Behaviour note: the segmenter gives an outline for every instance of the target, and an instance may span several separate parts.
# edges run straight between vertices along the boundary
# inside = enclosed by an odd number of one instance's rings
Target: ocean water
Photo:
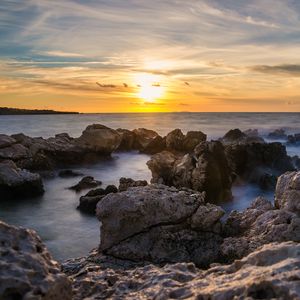
[[[300,113],[151,113],[139,114],[90,114],[72,115],[0,116],[0,133],[11,134],[22,132],[30,136],[41,136],[46,138],[65,131],[74,137],[78,137],[88,125],[98,123],[115,129],[120,128],[132,129],[142,127],[155,130],[163,136],[175,128],[180,128],[184,132],[191,130],[200,130],[207,134],[209,139],[215,139],[221,137],[230,129],[238,128],[245,130],[250,128],[258,130],[264,137],[271,131],[278,128],[285,128],[287,133],[295,133],[300,132]],[[80,196],[88,192],[75,193],[67,188],[78,182],[80,178],[71,178],[65,179],[56,177],[43,180],[46,192],[43,196],[32,199],[25,199],[7,202],[0,198],[0,219],[9,223],[35,229],[39,234],[55,258],[61,261],[70,258],[85,255],[93,248],[97,247],[100,239],[99,222],[95,217],[82,213],[76,209]],[[86,175],[90,175],[103,182],[104,187],[109,184],[118,185],[119,178],[124,176],[136,179],[144,179],[150,181],[151,175],[146,165],[149,156],[134,152],[113,154],[111,159],[106,159],[95,164],[76,167],[74,169]],[[264,192],[256,186],[246,185],[233,188],[234,197],[232,201],[221,204],[227,212],[234,209],[239,210],[245,209],[256,196],[263,195],[272,200],[274,194]],[[286,148],[290,155],[300,155],[300,146],[290,146]]]

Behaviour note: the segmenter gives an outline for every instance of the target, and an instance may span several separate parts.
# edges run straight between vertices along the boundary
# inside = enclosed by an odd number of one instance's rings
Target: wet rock
[[[119,186],[118,191],[120,192],[125,191],[130,187],[146,186],[148,184],[146,180],[137,180],[137,181],[130,178],[126,178],[122,177],[119,181]]]
[[[233,129],[226,133],[222,139],[221,140],[225,145],[236,144],[243,144],[248,145],[246,144],[261,143],[265,143],[264,139],[258,135],[258,132],[256,131],[249,130],[245,132],[243,132],[239,129]]]
[[[96,210],[97,203],[102,200],[104,196],[109,194],[112,193],[117,193],[118,191],[117,187],[113,185],[108,185],[105,189],[99,188],[90,191],[84,196],[80,197],[79,204],[80,205],[76,208],[83,212],[91,214],[95,214]]]
[[[114,257],[136,261],[151,261],[156,263],[186,261],[193,261],[198,265],[206,266],[213,261],[218,261],[220,257],[219,252],[222,238],[219,234],[220,230],[220,220],[224,212],[220,208],[210,205],[206,206],[204,202],[204,196],[200,193],[181,191],[161,185],[148,185],[150,186],[130,188],[127,191],[106,196],[97,205],[97,216],[101,223],[101,237],[100,250]]]
[[[300,215],[300,172],[287,172],[279,177],[278,182],[276,187],[275,200],[275,206],[279,209],[285,209]]]
[[[292,158],[292,162],[295,168],[295,169],[299,170],[300,168],[300,158],[297,156],[293,156]]]
[[[13,161],[5,160],[7,161],[0,162],[0,189],[1,199],[5,201],[5,198],[21,197],[36,196],[40,195],[44,193],[43,184],[40,175],[32,173],[28,171],[17,168],[17,167]]]
[[[166,146],[168,150],[173,150],[182,151],[183,149],[183,145],[185,137],[181,130],[180,129],[176,129],[167,134],[166,139]]]
[[[74,300],[86,298],[97,299],[113,298],[126,299],[222,299],[226,300],[237,299],[296,299],[300,298],[299,281],[300,245],[292,242],[267,244],[241,260],[236,261],[230,265],[221,265],[213,267],[205,271],[197,269],[193,263],[185,263],[169,264],[162,267],[153,265],[135,266],[130,266],[130,262],[125,262],[129,267],[123,269],[119,261],[115,259],[115,263],[106,264],[106,258],[93,256],[81,260],[81,267],[72,274],[74,295]],[[74,263],[80,265],[80,260]]]
[[[36,233],[32,230],[10,226],[0,220],[0,299],[72,299],[72,291],[71,282],[66,275],[61,272],[59,264],[54,261],[44,245]]]
[[[276,129],[268,134],[268,137],[274,139],[287,139],[287,136],[285,130],[281,128],[282,129]]]
[[[135,148],[141,151],[144,151],[155,138],[159,136],[158,133],[152,130],[147,129],[143,128],[137,128],[139,129],[134,129],[132,132],[134,133],[136,137],[135,142]]]
[[[185,136],[183,142],[182,147],[184,151],[188,152],[192,152],[197,145],[202,142],[205,142],[207,138],[206,134],[200,131],[189,131]]]
[[[4,134],[0,134],[0,149],[12,146],[14,144],[18,142],[13,138],[9,136]]]
[[[84,175],[82,173],[68,169],[64,170],[59,171],[58,175],[60,176],[58,177],[65,178],[71,178],[80,176]]]
[[[84,176],[80,181],[80,182],[73,186],[68,189],[75,190],[76,192],[80,192],[82,190],[96,187],[102,184],[102,182],[94,179],[94,177],[90,176]]]
[[[259,137],[259,133],[257,129],[247,129],[249,130],[245,130],[243,133],[247,135],[249,137]]]
[[[97,153],[104,154],[110,154],[118,148],[120,144],[122,139],[120,135],[117,131],[100,124],[94,124],[88,126],[83,132],[81,136],[76,141],[77,144],[81,145],[81,146]]]

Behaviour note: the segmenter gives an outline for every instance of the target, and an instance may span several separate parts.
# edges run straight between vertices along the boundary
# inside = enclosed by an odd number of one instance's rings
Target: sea
[[[154,130],[163,136],[175,128],[179,128],[185,133],[191,130],[200,130],[207,134],[209,140],[221,138],[228,130],[238,128],[242,130],[255,129],[269,142],[274,141],[268,138],[268,133],[279,128],[285,129],[287,134],[300,133],[300,113],[130,113],[110,114],[49,115],[12,115],[0,116],[0,133],[9,134],[23,133],[30,136],[47,138],[64,132],[73,137],[79,137],[84,129],[90,124],[102,124],[114,129],[121,128],[131,129],[138,128],[145,128]],[[78,182],[80,178],[61,178],[57,176],[44,179],[45,192],[44,196],[13,201],[6,201],[0,197],[0,219],[8,223],[36,230],[55,259],[62,261],[71,258],[87,255],[89,251],[99,245],[100,237],[100,224],[96,217],[82,213],[77,208],[80,197],[87,192],[76,193],[67,188]],[[124,153],[114,153],[111,158],[100,161],[92,165],[84,165],[78,166],[73,169],[86,175],[90,175],[103,182],[103,187],[109,184],[118,185],[119,177],[130,177],[134,179],[144,179],[150,182],[151,174],[146,164],[149,159],[148,155],[131,152]],[[256,196],[262,195],[273,201],[273,193],[260,190],[257,186],[246,184],[233,187],[233,197],[232,201],[220,204],[228,214],[232,210],[244,210]],[[288,155],[300,155],[300,146],[287,146]]]

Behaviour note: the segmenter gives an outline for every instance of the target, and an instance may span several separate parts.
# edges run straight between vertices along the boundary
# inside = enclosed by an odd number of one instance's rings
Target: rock
[[[90,191],[84,196],[80,197],[78,209],[83,212],[91,214],[95,214],[96,210],[97,203],[101,200],[102,200],[104,196],[109,194],[112,193],[117,193],[118,191],[117,187],[113,185],[108,185],[105,190],[101,188],[95,189]]]
[[[224,241],[221,247],[222,254],[226,260],[231,260],[244,257],[255,250],[262,245],[274,242],[293,241],[300,242],[300,218],[295,213],[281,209],[276,209],[267,201],[261,198],[258,198],[249,209],[239,213],[237,212],[232,212],[229,216],[225,224],[223,234],[228,236]]]
[[[75,141],[81,146],[97,153],[104,154],[110,154],[118,148],[120,144],[122,139],[119,133],[115,130],[109,128],[103,125],[97,124],[93,124],[95,125],[90,125],[85,129],[80,137]]]
[[[213,203],[230,198],[231,194],[232,172],[228,165],[223,146],[220,142],[214,141],[212,142],[203,142],[195,146],[194,153],[183,155],[185,156],[178,155],[178,156],[166,151],[162,152],[151,157],[147,164],[152,173],[152,183],[160,183],[179,188],[183,187],[192,189],[200,192],[205,191],[206,193],[206,200]]]
[[[75,185],[70,187],[69,189],[74,190],[77,192],[80,192],[82,190],[96,187],[102,184],[102,182],[94,179],[94,177],[90,176],[84,176],[80,181],[80,182]]]
[[[148,184],[146,180],[138,180],[136,181],[130,178],[126,178],[122,177],[119,181],[119,186],[118,191],[120,192],[125,191],[130,187],[146,186]]]
[[[236,175],[243,180],[254,183],[259,183],[262,177],[267,173],[278,176],[285,172],[295,170],[291,158],[287,154],[285,146],[280,143],[276,142],[274,143],[261,143],[239,144],[229,144],[225,146],[226,157],[231,168]]]
[[[207,138],[206,134],[205,134],[200,131],[189,131],[185,136],[183,142],[182,147],[184,151],[188,152],[192,152],[197,145],[202,142],[205,142]]]
[[[136,136],[136,134],[129,130],[120,128],[116,130],[119,134],[121,137],[121,142],[117,150],[122,151],[126,151],[135,150]]]
[[[299,283],[300,245],[292,242],[267,244],[241,260],[236,261],[230,265],[218,265],[206,270],[198,270],[194,264],[189,262],[185,263],[170,264],[163,266],[148,265],[122,268],[120,263],[115,258],[115,263],[106,264],[107,258],[92,256],[87,259],[83,259],[77,264],[82,266],[70,276],[73,280],[74,300],[87,299],[162,299],[221,299],[225,300],[240,299],[300,299]],[[125,263],[129,265],[130,261]]]
[[[65,178],[69,178],[81,176],[83,175],[82,173],[68,169],[67,170],[63,170],[59,171],[58,175],[60,176],[58,177]]]
[[[287,140],[288,138],[288,143],[291,144],[296,144],[300,142],[300,133],[292,135],[288,135]]]
[[[0,194],[3,201],[5,197],[10,198],[23,196],[22,197],[36,196],[40,195],[44,193],[43,184],[40,175],[32,173],[28,171],[17,168],[13,161],[5,160],[7,161],[0,162]]]
[[[9,136],[4,134],[0,134],[0,149],[12,146],[14,144],[18,142],[13,138]]]
[[[179,158],[175,155],[172,153],[168,151],[164,151],[156,154],[151,157],[151,158],[147,163],[147,165],[151,171],[152,175],[151,183],[159,183],[168,185],[172,185],[172,171],[175,163]]]
[[[239,129],[232,129],[227,132],[222,139],[223,141],[228,142],[234,142],[239,141],[245,139],[247,135],[244,133]]]
[[[150,141],[146,147],[141,150],[142,153],[149,154],[153,154],[158,153],[166,149],[166,140],[160,136],[156,136],[155,138]]]
[[[72,291],[71,282],[66,275],[61,272],[59,264],[54,261],[44,245],[36,233],[32,230],[10,226],[0,220],[0,299],[72,299]]]
[[[144,151],[155,138],[159,136],[157,132],[143,128],[137,128],[139,129],[134,129],[133,132],[134,133],[136,137],[135,144],[135,148],[141,151]]]
[[[278,182],[276,187],[275,200],[275,204],[276,208],[281,209],[285,209],[294,213],[300,214],[300,172],[287,172],[279,177]]]
[[[268,134],[268,137],[274,139],[287,139],[287,136],[284,129],[280,128],[282,129],[276,129]]]
[[[136,261],[151,261],[156,263],[186,261],[193,261],[198,265],[207,266],[211,262],[220,260],[219,250],[223,240],[220,234],[220,220],[224,212],[220,208],[211,205],[205,206],[203,194],[179,190],[161,185],[148,185],[150,186],[130,188],[127,191],[106,196],[97,205],[97,216],[101,223],[101,237],[100,250],[114,257]]]
[[[167,134],[166,139],[166,146],[168,150],[173,150],[182,151],[183,149],[183,145],[185,137],[181,130],[180,129],[176,129]]]
[[[15,161],[29,157],[29,153],[27,148],[20,144],[13,144],[13,145],[6,147],[0,148],[0,158],[3,159],[10,159]]]
[[[261,189],[266,190],[275,190],[276,185],[277,181],[277,176],[275,176],[272,174],[266,173],[262,175],[259,180],[259,185]]]

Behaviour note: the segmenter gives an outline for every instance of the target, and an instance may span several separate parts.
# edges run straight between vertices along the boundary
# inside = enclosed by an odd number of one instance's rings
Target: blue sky
[[[157,106],[156,110],[181,110],[183,102],[190,110],[198,111],[209,110],[269,110],[287,111],[300,109],[300,57],[300,1],[258,0],[214,0],[160,1],[114,0],[110,1],[22,0],[17,1],[3,0],[0,4],[0,105],[24,107],[52,107],[65,110],[72,106],[83,111],[118,111],[121,107],[129,111],[147,111]],[[139,99],[139,77],[143,81],[159,81],[164,88],[161,98],[148,105],[147,99]],[[115,88],[99,88],[96,82],[115,86]],[[129,88],[124,90],[123,82],[128,84]],[[85,103],[84,110],[82,104],[83,99]],[[145,74],[153,76],[148,78]]]

